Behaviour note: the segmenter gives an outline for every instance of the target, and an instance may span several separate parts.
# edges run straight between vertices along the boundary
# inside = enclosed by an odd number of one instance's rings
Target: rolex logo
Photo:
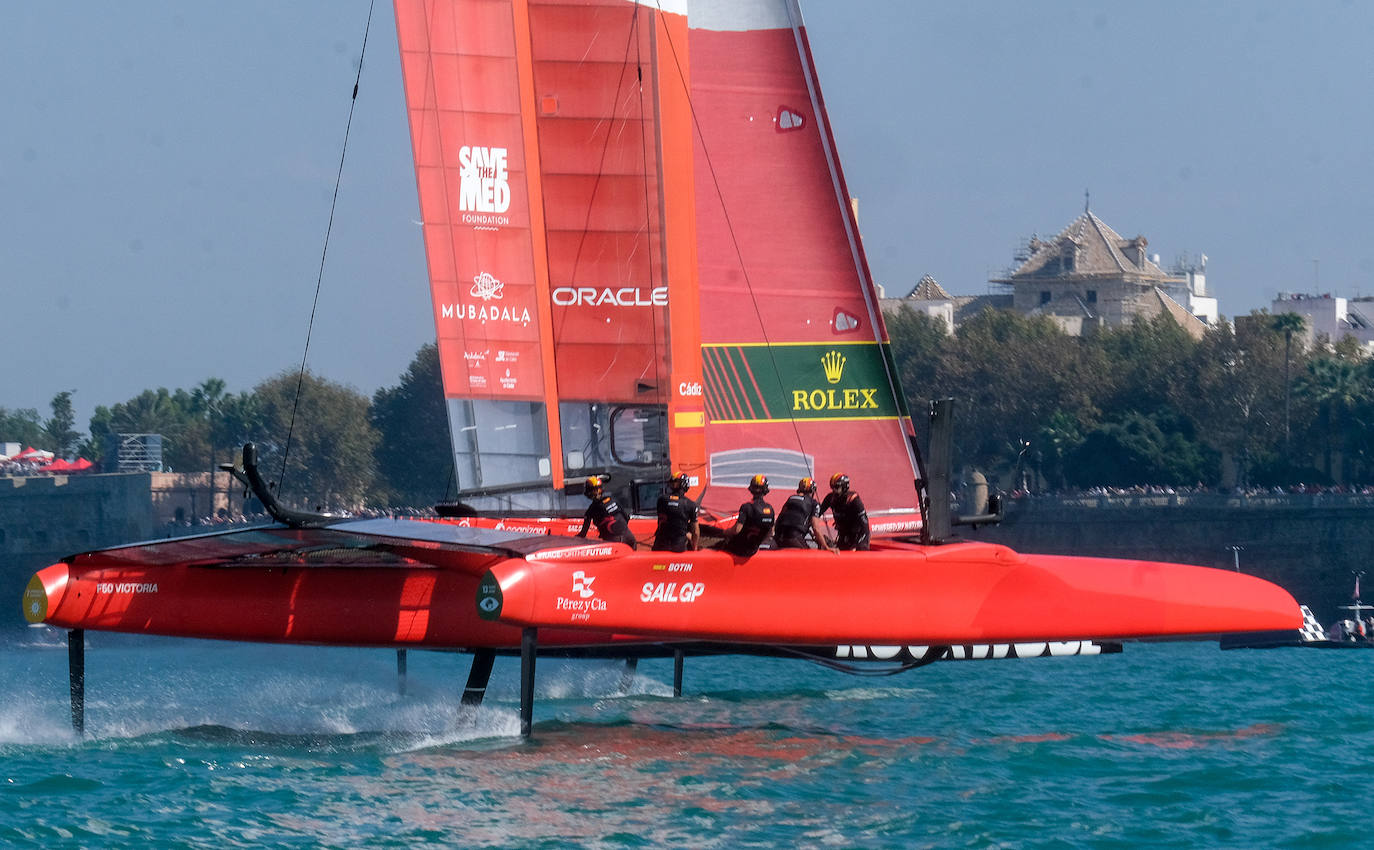
[[[821,359],[822,366],[828,383],[835,384],[841,380],[844,367],[847,359],[837,351],[832,350],[823,355]]]

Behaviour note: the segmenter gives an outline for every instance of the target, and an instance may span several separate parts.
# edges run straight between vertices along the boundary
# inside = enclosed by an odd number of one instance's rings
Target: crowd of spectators
[[[214,516],[188,517],[171,520],[165,524],[166,536],[175,536],[206,531],[229,530],[235,527],[249,527],[273,522],[270,515],[264,512],[256,512],[232,513],[221,507]],[[435,517],[437,513],[431,508],[397,507],[393,508],[365,508],[354,511],[338,512],[339,518],[418,518]]]
[[[98,467],[93,466],[88,469],[81,470],[61,469],[48,469],[46,463],[27,460],[18,460],[11,459],[0,461],[0,477],[25,477],[86,474],[98,471]]]
[[[1012,490],[1009,494],[1014,499],[1041,497],[1072,499],[1097,497],[1120,498],[1181,495],[1186,496],[1244,496],[1253,498],[1268,496],[1309,495],[1374,496],[1374,485],[1321,485],[1301,483],[1285,486],[1278,485],[1267,487],[1254,486],[1237,488],[1209,487],[1200,482],[1194,486],[1138,485],[1127,487],[1113,487],[1099,486],[1089,488],[1031,492],[1022,489]]]

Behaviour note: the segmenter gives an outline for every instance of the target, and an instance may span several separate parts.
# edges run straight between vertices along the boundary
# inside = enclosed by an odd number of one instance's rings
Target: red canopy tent
[[[66,473],[87,471],[95,465],[92,462],[83,458],[79,458],[75,461],[67,461],[64,459],[58,458],[45,465],[38,468],[39,472],[59,472]]]

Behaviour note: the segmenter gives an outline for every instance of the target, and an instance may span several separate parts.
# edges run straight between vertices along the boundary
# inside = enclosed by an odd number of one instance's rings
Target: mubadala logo
[[[511,200],[507,163],[507,149],[465,145],[460,148],[458,157],[461,182],[459,197],[459,210],[479,213],[498,214],[508,212]]]
[[[559,287],[554,289],[552,295],[553,303],[558,306],[600,306],[607,305],[620,307],[663,306],[668,305],[668,291],[666,286],[659,286],[647,291],[636,287],[603,288],[587,287]]]
[[[474,283],[470,291],[470,295],[476,298],[480,298],[484,301],[503,299],[503,284],[488,272],[484,271],[474,277]]]
[[[528,309],[485,304],[491,300],[503,300],[503,283],[488,272],[484,271],[473,277],[474,282],[469,293],[472,297],[481,299],[484,303],[480,305],[469,303],[453,303],[440,305],[441,318],[456,318],[462,320],[476,320],[482,323],[497,322],[527,326],[531,319]]]

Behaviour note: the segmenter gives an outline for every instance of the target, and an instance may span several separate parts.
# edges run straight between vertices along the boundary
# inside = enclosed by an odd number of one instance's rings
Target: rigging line
[[[375,0],[370,0],[368,15],[361,46],[357,71],[350,101],[350,105],[339,162],[317,277],[317,282],[313,300],[296,388],[293,400],[292,410],[277,483],[277,494],[281,495],[302,390],[310,340],[322,285],[323,274],[337,203],[349,136],[357,98]]]
[[[762,313],[749,274],[729,211],[725,203],[720,180],[715,170],[706,140],[689,86],[684,86],[689,110],[697,139],[701,142],[705,163],[718,199],[721,204],[721,209],[746,289],[749,294],[773,371],[773,377],[781,382],[781,372],[767,330],[762,321]],[[666,31],[666,39],[680,78],[685,84],[686,77],[670,31]],[[799,451],[805,454],[805,445],[800,430],[797,417],[789,411],[789,419]]]

